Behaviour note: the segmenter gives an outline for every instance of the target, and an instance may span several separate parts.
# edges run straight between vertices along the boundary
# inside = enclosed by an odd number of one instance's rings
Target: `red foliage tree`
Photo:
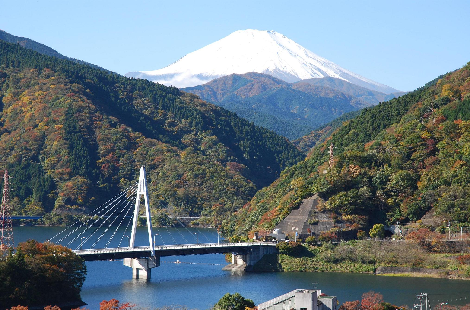
[[[360,301],[358,300],[354,301],[348,301],[343,303],[339,309],[340,310],[361,310]]]
[[[383,297],[380,293],[376,293],[372,291],[362,294],[361,307],[364,310],[378,310],[382,308],[382,303],[384,302]]]
[[[439,245],[442,240],[443,236],[437,232],[433,232],[426,228],[421,228],[416,231],[410,232],[404,239],[416,242],[424,248],[429,251],[437,250],[439,247]]]
[[[108,301],[104,300],[100,303],[100,310],[126,310],[132,308],[136,306],[134,304],[126,303],[120,303],[119,300],[113,299],[112,299]]]

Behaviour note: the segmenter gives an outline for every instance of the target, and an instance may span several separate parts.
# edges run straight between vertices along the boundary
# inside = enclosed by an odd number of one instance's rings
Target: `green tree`
[[[375,224],[371,229],[369,232],[370,237],[374,238],[378,238],[382,239],[385,235],[385,229],[383,224]]]
[[[238,293],[233,294],[227,293],[215,304],[214,309],[219,310],[245,310],[246,307],[251,308],[252,308],[256,305],[254,303],[251,299],[247,299],[242,296]]]
[[[81,303],[80,292],[86,273],[86,267],[84,261],[69,249],[63,246],[29,240],[29,241],[19,244],[15,254],[10,253],[6,258],[0,260],[0,305],[8,307],[15,306],[19,304],[24,305],[33,306],[74,302]]]

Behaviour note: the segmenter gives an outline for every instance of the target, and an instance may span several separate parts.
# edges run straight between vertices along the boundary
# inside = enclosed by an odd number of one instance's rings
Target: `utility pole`
[[[14,247],[13,233],[11,217],[11,209],[9,203],[10,198],[9,181],[9,176],[7,170],[5,170],[4,175],[4,184],[2,200],[0,214],[0,252],[3,252],[4,255],[8,249]]]
[[[448,235],[448,239],[451,240],[451,223],[449,220],[448,224],[448,228],[449,230]]]
[[[421,293],[417,295],[416,296],[420,303],[418,304],[414,304],[414,308],[421,310],[423,310],[423,300],[424,298],[424,302],[425,308],[424,310],[428,310],[428,300],[427,293]]]

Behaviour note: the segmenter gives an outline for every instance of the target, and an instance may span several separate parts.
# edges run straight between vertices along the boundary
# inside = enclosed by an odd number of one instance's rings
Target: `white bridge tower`
[[[134,211],[133,224],[129,247],[134,249],[136,229],[138,223],[141,200],[141,196],[144,196],[147,229],[148,231],[148,238],[152,256],[155,256],[154,247],[152,240],[152,230],[151,215],[148,201],[148,197],[146,181],[146,175],[144,167],[140,167],[140,173],[137,192],[135,207]]]
[[[133,278],[140,279],[138,278],[150,279],[151,273],[151,268],[158,267],[159,265],[159,258],[155,258],[155,252],[154,245],[152,241],[152,228],[151,217],[146,181],[146,175],[144,167],[141,166],[136,199],[133,220],[133,224],[129,247],[131,249],[135,248],[135,238],[139,215],[141,200],[142,196],[144,196],[147,229],[148,233],[149,246],[151,253],[151,258],[124,258],[124,265],[133,268]]]

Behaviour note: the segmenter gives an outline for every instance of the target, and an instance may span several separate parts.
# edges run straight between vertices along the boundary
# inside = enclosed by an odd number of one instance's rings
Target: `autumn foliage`
[[[134,182],[139,166],[146,165],[151,204],[156,213],[172,213],[176,215],[205,216],[208,221],[213,221],[212,206],[218,204],[222,206],[221,213],[222,219],[239,209],[253,196],[257,189],[266,186],[276,179],[284,168],[302,159],[302,154],[284,138],[240,118],[235,114],[174,88],[139,79],[131,79],[86,65],[43,55],[0,40],[0,158],[12,177],[12,207],[15,215],[44,215],[45,225],[67,224],[70,214],[85,214]]]
[[[0,261],[0,305],[9,307],[20,305],[36,306],[41,305],[50,305],[73,302],[81,303],[80,292],[83,283],[85,279],[86,267],[83,260],[66,247],[49,243],[39,243],[33,240],[18,244],[15,254],[11,254]]]
[[[100,310],[128,310],[135,307],[136,305],[128,303],[122,303],[115,299],[112,299],[108,301],[104,300],[100,303]],[[15,306],[10,308],[10,310],[28,310],[28,307],[18,305],[20,306]],[[49,306],[51,305],[44,307],[44,310],[61,310],[61,308],[55,305],[56,306]],[[86,308],[77,308],[75,309],[71,309],[74,310],[89,310]]]
[[[406,240],[409,240],[418,243],[420,246],[429,251],[438,251],[443,241],[443,235],[439,233],[431,231],[426,228],[421,228],[411,232],[406,235]]]
[[[384,302],[383,297],[384,296],[379,293],[371,291],[370,292],[364,293],[361,300],[351,301],[344,302],[339,309],[342,310],[389,310],[400,309],[404,309],[407,307],[398,307],[388,303]]]
[[[427,214],[450,221],[456,226],[467,226],[470,215],[470,204],[468,199],[470,192],[470,63],[460,69],[435,79],[419,89],[402,96],[363,110],[358,116],[345,122],[323,143],[315,146],[305,160],[284,171],[276,182],[258,192],[255,196],[232,220],[237,228],[236,233],[252,230],[273,228],[304,200],[317,194],[325,201],[324,209],[342,218],[352,216],[363,217],[364,221],[346,229],[368,231],[375,224],[393,225],[397,223],[404,224],[417,221]],[[442,245],[434,236],[426,239],[416,236],[433,251]],[[432,230],[441,230],[445,228],[442,221],[436,221]],[[264,216],[275,210],[279,210],[275,217]],[[334,146],[331,162],[329,150],[330,144]]]
[[[121,303],[117,300],[116,299],[112,299],[108,301],[104,300],[100,303],[100,310],[126,310],[135,307],[135,305],[128,303]]]

